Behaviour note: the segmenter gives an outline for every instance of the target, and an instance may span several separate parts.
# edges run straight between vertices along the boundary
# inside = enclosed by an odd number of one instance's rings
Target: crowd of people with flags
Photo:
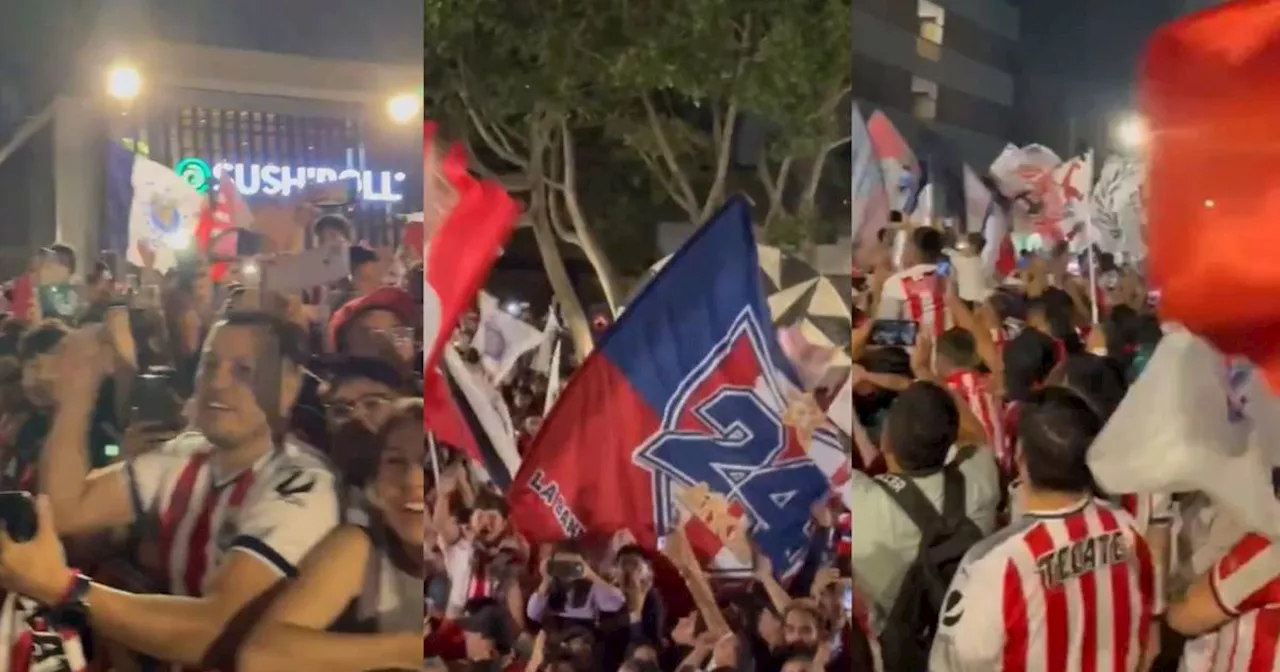
[[[458,149],[435,144],[438,167],[427,180],[444,194],[427,200],[451,205],[428,217],[427,277],[438,263],[450,281],[430,286],[441,309],[425,331],[439,336],[438,354],[426,356],[427,421],[431,467],[428,490],[426,654],[428,669],[612,670],[727,669],[844,670],[870,657],[850,618],[847,513],[840,486],[848,476],[848,438],[829,416],[838,393],[814,387],[825,377],[813,367],[833,358],[815,356],[796,330],[776,325],[766,301],[748,204],[735,197],[656,272],[580,361],[565,361],[554,308],[539,329],[519,307],[478,292],[489,265],[459,265],[458,255],[442,253],[453,228],[488,226],[481,236],[497,247],[503,243],[503,197],[448,164],[464,160]]]
[[[1255,258],[1275,238],[1274,151],[1242,131],[1247,120],[1275,128],[1257,87],[1276,66],[1273,0],[1236,0],[1172,23],[1155,33],[1141,69],[1140,100],[1149,135],[1141,157],[1111,157],[1096,172],[1091,151],[1064,162],[1044,146],[1008,147],[985,172],[961,164],[938,137],[927,133],[912,151],[883,113],[854,117],[854,221],[865,324],[855,333],[852,570],[862,624],[881,669],[948,671],[1029,670],[1167,670],[1229,672],[1280,669],[1277,460],[1275,320],[1269,297],[1280,284],[1271,266]]]
[[[139,217],[130,250],[87,260],[68,245],[54,244],[35,255],[29,271],[6,283],[0,326],[0,547],[0,669],[12,671],[177,669],[312,670],[420,669],[421,646],[425,451],[420,375],[422,243],[405,234],[400,251],[363,246],[342,207],[319,206],[314,193],[244,205],[233,192],[219,191],[189,217],[164,210],[186,224],[157,236],[152,217]],[[137,182],[129,206],[139,213],[152,195]],[[279,245],[284,240],[311,241],[301,250]]]

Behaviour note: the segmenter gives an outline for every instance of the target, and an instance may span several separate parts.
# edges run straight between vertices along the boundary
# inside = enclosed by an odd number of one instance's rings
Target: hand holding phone
[[[908,320],[876,320],[872,325],[869,340],[872,345],[880,347],[899,347],[908,348],[915,346],[918,334],[918,323]]]
[[[565,581],[570,581],[582,578],[585,574],[585,569],[581,560],[574,556],[558,555],[548,562],[547,568],[547,572],[549,576],[555,579]]]
[[[12,540],[19,543],[26,543],[35,537],[37,528],[37,516],[34,500],[30,493],[22,491],[2,491],[0,495],[0,521],[3,525],[5,531]]]
[[[316,183],[308,184],[303,193],[303,201],[318,208],[327,209],[344,207],[356,201],[359,194],[359,182],[355,177],[331,182]]]
[[[297,254],[278,255],[268,260],[264,259],[260,264],[262,275],[262,286],[265,291],[281,293],[289,293],[327,285],[345,278],[350,274],[350,256],[347,245],[325,245]]]
[[[174,370],[166,367],[150,367],[135,379],[131,400],[131,411],[130,424],[145,424],[156,430],[165,430],[176,431],[185,426],[182,404],[174,388]]]

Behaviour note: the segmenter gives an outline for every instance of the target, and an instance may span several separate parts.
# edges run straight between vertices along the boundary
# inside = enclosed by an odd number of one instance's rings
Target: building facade
[[[1020,10],[1007,0],[852,0],[853,43],[852,78],[854,97],[865,110],[880,109],[890,117],[909,142],[926,125],[951,143],[969,164],[987,166],[1012,136],[1015,95],[1015,69],[1020,31]]]
[[[10,208],[0,232],[0,248],[26,251],[58,239],[88,255],[101,250],[121,251],[128,240],[127,223],[107,208],[107,143],[121,143],[166,165],[233,180],[246,199],[287,196],[311,182],[354,175],[362,184],[352,216],[364,237],[375,243],[391,243],[398,234],[397,215],[421,210],[421,122],[395,123],[386,110],[390,97],[422,91],[421,3],[410,0],[354,0],[326,3],[326,12],[311,12],[305,1],[193,0],[179,4],[160,0],[105,1],[91,38],[80,52],[66,87],[50,102],[29,137],[7,157],[0,148],[0,196]],[[137,97],[120,101],[105,94],[108,69],[123,63],[138,71],[143,85]],[[0,258],[6,272],[14,261]]]

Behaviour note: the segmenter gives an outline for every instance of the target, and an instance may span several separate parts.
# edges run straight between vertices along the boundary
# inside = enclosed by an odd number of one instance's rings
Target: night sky
[[[1061,151],[1068,151],[1069,118],[1075,117],[1076,139],[1102,148],[1107,138],[1108,121],[1134,107],[1134,87],[1140,55],[1149,35],[1161,24],[1209,0],[1021,0],[1022,16],[1021,70],[1018,79],[1019,128],[1015,129],[1015,141],[1045,143]]]

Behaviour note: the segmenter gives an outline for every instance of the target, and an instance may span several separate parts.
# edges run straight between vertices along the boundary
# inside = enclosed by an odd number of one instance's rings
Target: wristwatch
[[[61,600],[54,607],[60,609],[86,610],[88,606],[87,596],[93,581],[83,573],[73,570],[73,575],[69,585]]]

